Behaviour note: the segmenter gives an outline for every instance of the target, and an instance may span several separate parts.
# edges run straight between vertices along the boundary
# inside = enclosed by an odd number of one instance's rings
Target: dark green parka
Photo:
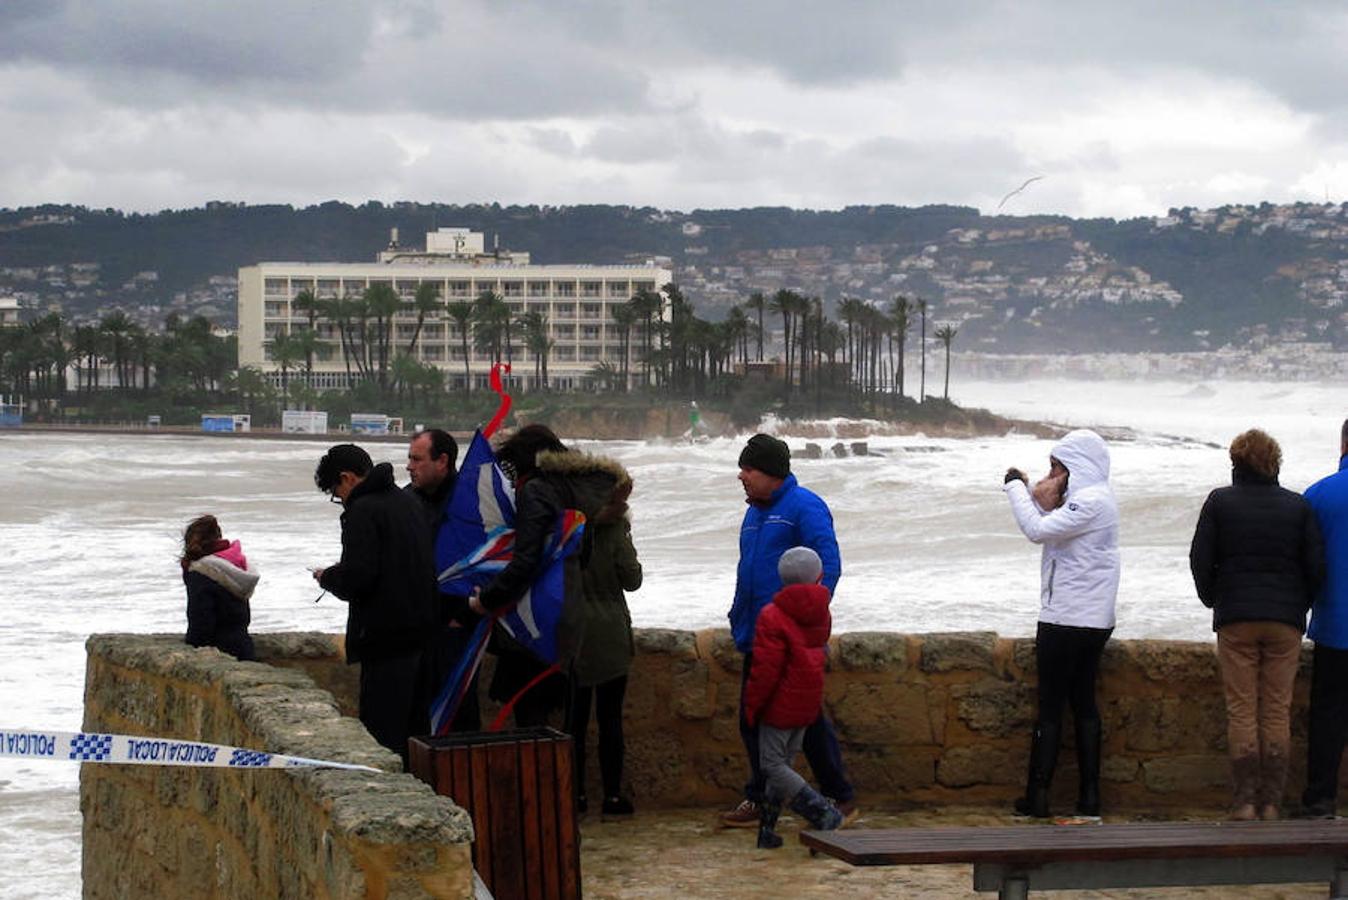
[[[591,543],[588,563],[582,572],[584,623],[584,641],[574,666],[574,673],[578,684],[585,687],[600,684],[627,674],[634,653],[631,620],[624,592],[637,590],[642,584],[642,568],[632,541],[627,501],[633,486],[630,477],[623,469],[610,503],[598,512],[590,525]]]

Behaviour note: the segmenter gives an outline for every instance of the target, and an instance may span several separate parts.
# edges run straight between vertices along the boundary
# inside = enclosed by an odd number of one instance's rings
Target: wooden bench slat
[[[855,865],[888,865],[979,862],[1026,864],[1059,861],[1208,858],[1250,856],[1293,856],[1313,853],[1348,855],[1348,822],[1324,821],[1284,821],[1239,823],[1145,823],[1091,826],[1049,826],[1043,825],[855,830],[827,832],[802,831],[801,843]]]

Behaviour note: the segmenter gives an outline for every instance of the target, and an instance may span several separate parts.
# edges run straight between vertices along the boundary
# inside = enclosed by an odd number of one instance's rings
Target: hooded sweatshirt
[[[758,614],[753,638],[751,666],[743,697],[745,716],[750,725],[766,724],[779,729],[805,728],[817,720],[822,706],[827,643],[831,628],[828,589],[820,584],[792,584],[782,588]]]
[[[1106,442],[1092,430],[1082,429],[1067,433],[1050,453],[1069,471],[1066,496],[1060,508],[1045,512],[1036,506],[1025,483],[1014,479],[1003,486],[1018,525],[1028,539],[1043,546],[1041,561],[1041,622],[1075,627],[1114,628],[1115,607],[1120,575],[1117,504],[1109,483],[1110,461]]]

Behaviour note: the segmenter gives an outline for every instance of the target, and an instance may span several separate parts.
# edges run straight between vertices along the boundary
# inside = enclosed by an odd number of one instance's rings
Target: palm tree
[[[417,343],[426,317],[443,309],[443,305],[439,296],[439,285],[432,282],[421,282],[416,289],[413,306],[417,314],[416,325],[409,346],[409,352],[415,357]]]
[[[926,299],[918,299],[917,304],[921,319],[921,340],[920,347],[921,351],[920,386],[920,391],[919,402],[925,402],[925,368],[926,346],[926,324],[928,305]]]
[[[614,324],[619,329],[622,358],[620,363],[623,391],[630,390],[629,372],[630,368],[630,337],[631,329],[636,320],[636,316],[630,305],[625,304],[612,307],[610,314]]]
[[[324,304],[311,289],[306,289],[300,291],[292,301],[292,309],[306,313],[308,321],[308,333],[314,333],[318,314],[324,310]],[[312,388],[313,355],[317,345],[313,343],[307,350],[305,359],[306,377],[306,384]]]
[[[742,362],[747,365],[748,359],[748,336],[752,328],[752,322],[742,307],[734,306],[730,311],[725,322],[727,329],[727,335],[733,348],[739,348]]]
[[[746,309],[757,313],[757,361],[763,362],[763,316],[768,304],[763,292],[753,292],[746,300],[744,304]]]
[[[504,322],[510,314],[507,307],[503,316],[502,309],[505,305],[501,297],[491,290],[483,290],[473,303],[473,327],[475,348],[481,352],[488,353],[494,362],[500,362]]]
[[[935,336],[945,348],[945,373],[944,400],[949,401],[950,352],[952,342],[959,330],[953,324],[948,323],[939,327],[935,332]]]
[[[114,368],[117,374],[119,387],[124,389],[128,387],[126,370],[127,354],[127,345],[126,336],[133,322],[120,310],[115,310],[102,318],[100,328],[107,337],[112,352]]]
[[[530,311],[522,316],[519,321],[524,330],[526,348],[534,355],[535,367],[535,386],[546,386],[546,375],[547,355],[552,343],[548,339],[548,318],[538,311]]]
[[[646,386],[650,385],[650,377],[653,349],[652,341],[654,329],[653,322],[662,309],[663,301],[660,294],[641,287],[628,302],[628,307],[632,310],[634,317],[644,321],[643,336],[643,379]]]
[[[283,401],[288,399],[288,371],[302,355],[301,349],[289,333],[279,332],[271,340],[272,361],[279,366],[281,373],[281,392]]]
[[[290,332],[289,339],[296,351],[305,360],[305,386],[312,389],[312,366],[315,353],[320,346],[316,331],[301,328]]]
[[[394,326],[396,315],[402,308],[401,298],[388,282],[377,282],[369,286],[364,293],[364,300],[368,308],[368,313],[374,317],[376,322],[375,353],[375,361],[378,373],[378,383],[382,389],[387,383],[387,372],[392,353],[394,338]]]
[[[783,320],[784,336],[785,385],[788,395],[791,390],[792,362],[792,333],[791,329],[792,317],[796,307],[794,293],[786,289],[779,289],[774,295],[770,303],[771,311],[780,314]]]
[[[471,381],[469,355],[469,331],[474,313],[474,305],[467,301],[455,301],[448,304],[446,311],[448,316],[455,324],[459,332],[465,368],[465,392],[471,392]]]
[[[905,363],[905,352],[907,337],[912,325],[910,304],[907,297],[900,295],[894,299],[891,315],[891,319],[898,346],[898,360],[894,373],[898,399],[902,399],[904,395]]]

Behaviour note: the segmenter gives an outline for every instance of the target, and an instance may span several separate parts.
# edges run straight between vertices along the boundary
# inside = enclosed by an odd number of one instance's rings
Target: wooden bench
[[[973,890],[997,893],[1004,900],[1021,900],[1032,890],[1047,890],[1327,882],[1330,898],[1348,898],[1348,822],[1320,821],[1146,823],[1068,826],[950,827],[800,832],[800,841],[814,852],[822,852],[858,866],[973,863]]]

